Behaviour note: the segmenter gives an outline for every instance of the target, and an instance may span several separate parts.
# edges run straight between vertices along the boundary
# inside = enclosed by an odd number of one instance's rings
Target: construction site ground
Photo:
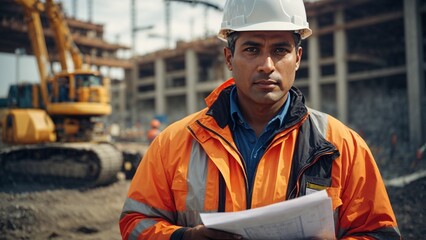
[[[4,184],[0,186],[0,239],[121,239],[118,226],[118,222],[130,181],[119,175],[119,180],[112,184],[91,189],[67,187],[68,188],[59,187],[54,184],[41,184],[25,182]],[[423,239],[426,234],[425,222],[426,210],[424,203],[426,192],[426,178],[424,172],[426,168],[425,159],[417,162],[408,160],[393,159],[392,161],[377,161],[386,180],[388,176],[404,176],[419,172],[424,177],[416,178],[412,177],[401,178],[397,181],[391,181],[392,185],[387,187],[388,192],[404,239]],[[120,147],[137,150],[145,147],[138,144],[129,145],[124,144]],[[403,187],[397,186],[404,183],[408,184]]]

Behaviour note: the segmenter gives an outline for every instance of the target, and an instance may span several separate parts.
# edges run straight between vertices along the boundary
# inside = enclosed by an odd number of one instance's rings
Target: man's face
[[[248,106],[252,104],[259,105],[280,105],[284,103],[288,92],[295,80],[295,73],[299,66],[302,54],[302,48],[296,49],[293,37],[293,33],[280,31],[255,31],[251,32],[240,32],[235,44],[235,51],[233,56],[228,48],[224,50],[226,62],[228,66],[232,71],[238,93],[239,103]]]

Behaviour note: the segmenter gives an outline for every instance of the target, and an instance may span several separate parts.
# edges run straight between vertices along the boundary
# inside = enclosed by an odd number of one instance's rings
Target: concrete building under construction
[[[369,140],[378,143],[390,142],[390,138],[394,135],[416,147],[425,141],[426,130],[425,65],[425,32],[422,27],[426,20],[426,2],[418,0],[322,0],[313,2],[306,2],[308,18],[313,35],[303,42],[304,53],[301,67],[298,71],[295,84],[305,94],[308,105],[331,114],[353,127]],[[225,68],[222,54],[224,43],[214,37],[186,43],[178,43],[174,49],[157,51],[138,57],[132,72],[127,70],[127,108],[129,112],[127,123],[147,125],[152,118],[159,117],[169,123],[181,118],[204,107],[204,98],[208,93],[232,74]]]

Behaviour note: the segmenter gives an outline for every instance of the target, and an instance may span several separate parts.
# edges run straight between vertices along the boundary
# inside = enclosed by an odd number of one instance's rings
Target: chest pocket
[[[301,196],[305,195],[331,187],[331,181],[332,165],[334,157],[334,153],[330,155],[326,155],[322,157],[312,166],[309,167],[303,174],[300,183],[301,188],[300,189],[300,194]]]

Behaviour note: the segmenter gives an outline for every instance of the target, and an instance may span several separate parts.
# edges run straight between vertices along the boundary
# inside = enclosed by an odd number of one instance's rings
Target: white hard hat
[[[307,21],[305,8],[303,0],[227,0],[225,5],[221,27],[218,37],[225,41],[228,34],[235,31],[294,31],[299,33],[303,40],[312,34],[312,32]]]

